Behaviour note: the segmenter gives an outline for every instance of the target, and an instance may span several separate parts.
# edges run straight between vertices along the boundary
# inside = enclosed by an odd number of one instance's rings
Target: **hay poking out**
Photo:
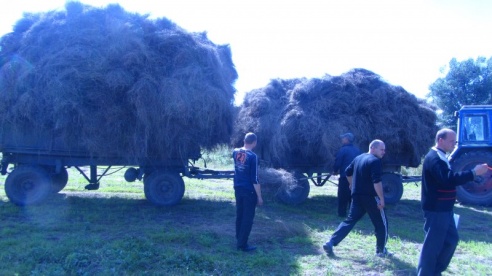
[[[14,27],[14,31],[1,38],[0,48],[0,117],[3,125],[9,125],[25,136],[47,133],[54,134],[65,150],[81,149],[92,155],[101,156],[116,156],[141,159],[151,156],[157,158],[191,157],[199,148],[212,149],[222,143],[228,143],[232,131],[233,105],[235,90],[233,86],[237,76],[232,60],[230,49],[227,45],[216,45],[209,41],[205,33],[189,33],[165,18],[150,20],[147,15],[129,13],[116,4],[101,8],[96,8],[76,2],[67,2],[65,11],[25,14]]]
[[[297,180],[294,175],[287,171],[283,169],[277,169],[265,167],[260,167],[258,172],[258,176],[261,187],[261,191],[264,199],[269,200],[267,199],[273,200],[277,199],[279,195],[282,191],[290,191],[297,187]]]
[[[369,142],[378,138],[385,142],[387,151],[382,161],[386,164],[395,164],[404,166],[417,167],[422,157],[432,145],[436,129],[436,114],[434,108],[398,86],[391,85],[383,81],[379,75],[364,69],[355,69],[339,76],[326,76],[322,78],[282,80],[273,80],[266,87],[254,90],[246,94],[244,102],[240,108],[232,141],[234,145],[239,145],[245,132],[252,131],[258,135],[258,145],[255,151],[270,167],[291,170],[298,169],[303,172],[331,172],[335,155],[340,146],[339,135],[346,132],[353,132],[356,138],[355,144],[363,151],[367,151]]]

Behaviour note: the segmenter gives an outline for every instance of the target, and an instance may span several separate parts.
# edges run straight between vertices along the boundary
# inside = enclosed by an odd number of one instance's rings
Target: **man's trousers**
[[[418,269],[418,276],[434,275],[438,275],[447,268],[453,256],[459,240],[459,235],[454,220],[453,212],[434,212],[424,211],[424,215],[425,221],[424,225],[425,237],[419,260]]]
[[[338,245],[350,232],[358,221],[359,221],[367,212],[375,228],[375,235],[377,240],[376,249],[376,253],[380,253],[384,252],[388,237],[388,227],[387,218],[384,209],[379,211],[378,206],[379,198],[377,197],[366,195],[352,195],[352,204],[351,204],[348,216],[338,227],[331,237],[331,241],[334,246]]]
[[[237,248],[245,248],[248,244],[248,239],[252,228],[257,202],[257,196],[255,191],[245,189],[238,188],[235,189],[236,207],[236,230]]]
[[[347,215],[347,210],[349,209],[351,201],[351,192],[349,186],[348,180],[347,180],[346,176],[340,176],[338,183],[337,195],[338,199],[338,216],[341,217],[346,217]]]

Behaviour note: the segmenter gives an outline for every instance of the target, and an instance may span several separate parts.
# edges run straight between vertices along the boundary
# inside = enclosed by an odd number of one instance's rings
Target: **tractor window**
[[[488,128],[487,119],[485,115],[476,115],[472,116],[464,116],[464,130],[463,135],[464,140],[473,141],[484,141],[488,140],[489,131]]]

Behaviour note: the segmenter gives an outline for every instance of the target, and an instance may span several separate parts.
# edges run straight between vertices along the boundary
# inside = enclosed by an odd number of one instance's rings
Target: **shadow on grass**
[[[417,200],[412,200],[404,199],[396,204],[386,206],[386,214],[388,218],[389,226],[389,232],[391,237],[396,236],[403,240],[419,243],[423,242],[424,236],[423,226],[424,224],[423,212],[421,208],[421,202]],[[456,204],[454,210],[460,217],[459,231],[461,240],[492,243],[492,235],[477,235],[477,233],[487,233],[490,229],[490,221],[492,220],[491,207],[464,206]],[[309,198],[303,205],[298,207],[317,214],[320,216],[324,215],[324,224],[318,226],[322,228],[327,227],[336,228],[343,219],[336,216],[337,212],[337,197],[321,195]],[[373,227],[367,215],[355,226],[368,234],[373,233]]]
[[[403,256],[393,255],[395,256],[383,257],[385,258],[375,257],[375,262],[380,263],[384,263],[387,267],[398,268],[391,271],[391,275],[398,276],[404,276],[417,275],[417,272],[415,266],[401,259],[408,260],[408,256]],[[368,260],[358,259],[352,259],[351,261],[358,263],[361,265],[367,265]]]
[[[180,265],[184,262],[191,271],[210,274],[251,274],[256,272],[266,274],[300,274],[302,270],[298,265],[298,259],[304,256],[323,255],[322,245],[312,238],[313,229],[321,232],[329,228],[334,230],[343,219],[336,216],[337,197],[321,195],[313,196],[300,206],[290,206],[268,200],[263,207],[258,208],[250,239],[250,243],[259,247],[256,253],[248,255],[235,249],[235,207],[233,201],[184,198],[178,205],[170,207],[158,207],[151,204],[140,194],[80,193],[63,192],[52,197],[46,203],[36,206],[20,207],[4,202],[0,211],[3,226],[9,237],[11,244],[21,244],[27,238],[36,241],[36,237],[42,241],[32,246],[52,248],[54,255],[73,250],[108,252],[103,254],[121,251],[125,254],[134,249],[127,245],[131,241],[143,244],[139,250],[153,258],[141,261],[143,266],[175,266],[181,269]],[[390,230],[390,236],[417,243],[423,242],[423,220],[419,200],[402,200],[398,204],[386,207]],[[456,213],[461,214],[460,231],[461,239],[491,243],[491,237],[476,233],[487,233],[490,217],[490,209],[485,209],[457,206]],[[366,215],[356,226],[364,235],[373,235],[373,226]],[[389,261],[406,275],[413,270],[412,265],[392,257]],[[69,243],[74,239],[79,239],[77,245],[69,245],[65,248],[57,249],[61,244]],[[24,254],[14,249],[13,255]],[[129,259],[130,264],[136,260]]]
[[[258,210],[250,239],[251,244],[258,246],[258,251],[252,254],[237,251],[235,241],[235,207],[233,202],[202,199],[194,199],[184,198],[178,205],[170,207],[157,207],[137,195],[109,197],[109,193],[61,193],[51,197],[47,202],[34,206],[19,207],[7,202],[0,211],[4,227],[10,228],[9,233],[12,242],[22,244],[23,239],[38,240],[34,237],[42,236],[42,246],[56,250],[57,246],[70,240],[79,239],[77,248],[61,249],[59,251],[87,251],[112,252],[117,249],[123,252],[131,250],[120,246],[128,244],[129,240],[139,241],[138,244],[147,244],[160,249],[150,251],[175,266],[194,260],[185,268],[197,273],[234,275],[232,274],[249,274],[253,271],[271,274],[299,274],[295,259],[300,255],[317,253],[305,247],[308,231],[298,222],[290,222],[286,213],[274,219],[276,209]],[[91,241],[104,241],[95,248]],[[168,263],[159,263],[152,266],[166,266]],[[23,254],[14,250],[13,254]]]

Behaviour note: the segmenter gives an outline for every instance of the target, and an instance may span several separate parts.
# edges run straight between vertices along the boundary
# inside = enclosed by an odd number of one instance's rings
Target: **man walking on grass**
[[[367,212],[375,228],[376,241],[376,255],[379,257],[385,257],[391,255],[386,249],[386,245],[388,237],[388,227],[386,215],[384,211],[385,204],[382,183],[382,166],[381,159],[385,153],[385,144],[380,140],[374,140],[369,144],[369,153],[364,153],[356,157],[345,170],[351,191],[352,201],[349,211],[348,217],[340,224],[329,240],[323,247],[328,256],[334,256],[333,247],[338,245],[350,232],[358,221],[366,214]]]
[[[255,147],[257,143],[257,136],[253,133],[246,133],[244,140],[244,147],[234,149],[233,156],[235,167],[234,181],[234,186],[236,202],[236,229],[237,249],[246,252],[255,251],[256,247],[248,245],[248,240],[252,227],[255,214],[255,209],[257,205],[262,205],[263,203],[260,186],[258,179],[258,160],[256,154],[252,151]]]
[[[456,144],[456,133],[450,129],[442,129],[437,132],[435,139],[436,145],[427,154],[424,159],[422,176],[421,195],[421,202],[425,220],[424,227],[425,237],[420,256],[417,271],[419,276],[429,276],[440,275],[448,266],[453,256],[459,240],[457,228],[455,223],[453,210],[456,197],[456,186],[472,181],[477,176],[485,174],[488,170],[487,164],[478,164],[471,170],[460,172],[453,172],[446,156],[446,152],[451,152],[454,148]]]

